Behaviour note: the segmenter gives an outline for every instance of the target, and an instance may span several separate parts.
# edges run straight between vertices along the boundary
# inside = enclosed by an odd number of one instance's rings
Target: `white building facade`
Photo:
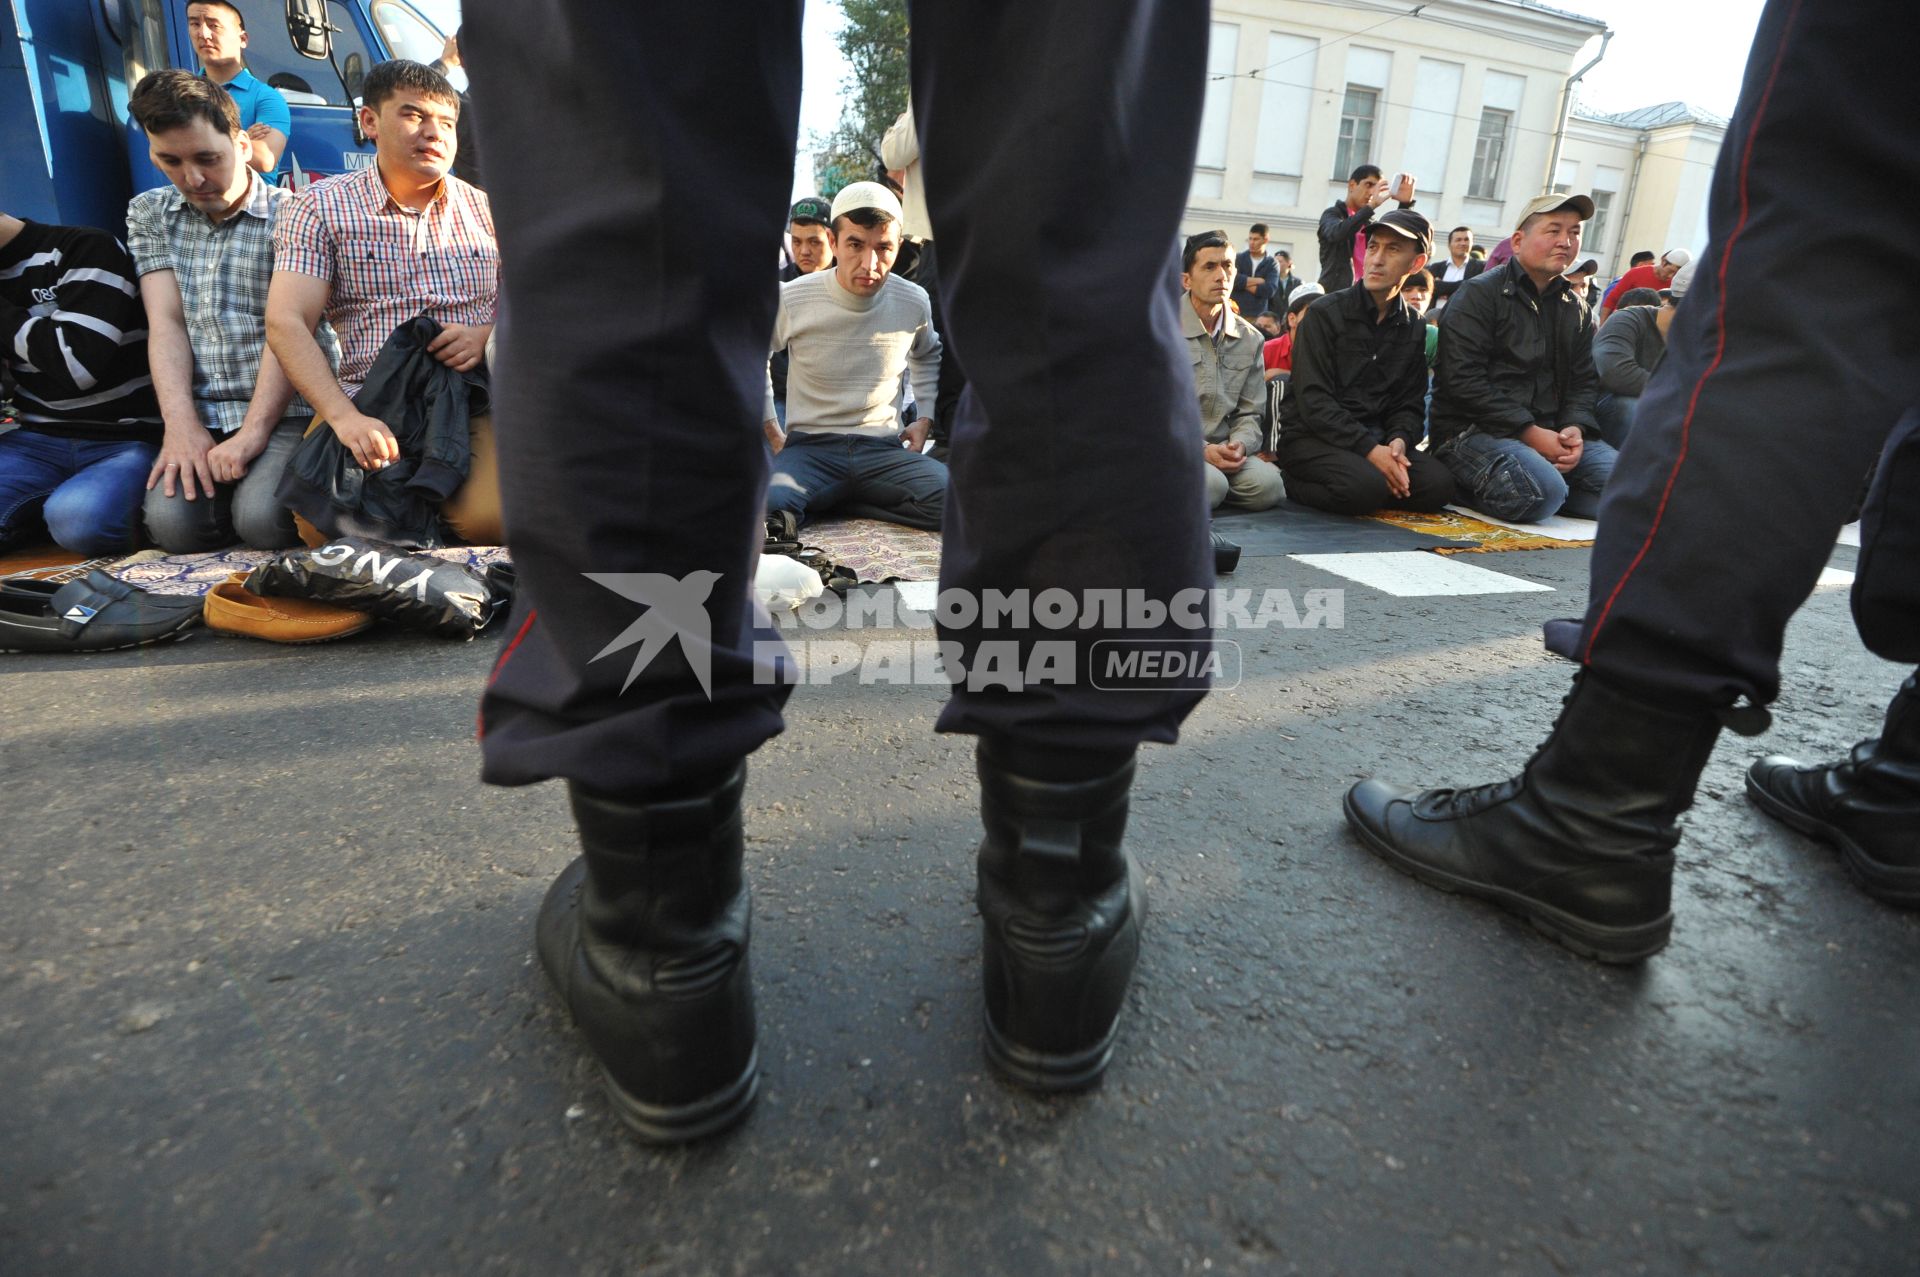
[[[1626,116],[1570,119],[1552,179],[1548,169],[1571,75],[1599,49],[1605,23],[1524,0],[1429,0],[1418,8],[1365,0],[1214,0],[1206,102],[1183,233],[1221,227],[1238,243],[1255,221],[1269,225],[1274,247],[1292,251],[1297,275],[1317,276],[1319,215],[1346,192],[1346,175],[1361,162],[1416,176],[1418,204],[1442,236],[1455,225],[1469,225],[1483,247],[1507,236],[1527,199],[1557,184],[1591,194],[1602,208],[1586,247],[1606,269],[1638,247],[1703,246],[1704,191],[1725,125],[1679,107],[1678,118],[1652,114],[1642,127]]]

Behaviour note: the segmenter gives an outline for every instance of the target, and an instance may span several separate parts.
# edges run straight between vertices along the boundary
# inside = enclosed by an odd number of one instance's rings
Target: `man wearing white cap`
[[[1666,289],[1678,271],[1692,259],[1686,249],[1672,248],[1663,253],[1655,262],[1634,267],[1613,284],[1602,301],[1599,321],[1604,322],[1611,314],[1627,291],[1637,287],[1651,288],[1657,291]]]
[[[1599,438],[1594,413],[1597,384],[1592,352],[1593,322],[1589,306],[1573,292],[1563,272],[1578,258],[1582,222],[1593,215],[1593,202],[1584,195],[1546,194],[1530,201],[1512,238],[1513,257],[1462,285],[1454,294],[1441,329],[1431,413],[1432,452],[1452,470],[1462,501],[1499,519],[1533,523],[1559,513],[1592,519],[1615,460],[1614,449]]]
[[[941,348],[926,290],[891,273],[902,240],[903,208],[890,190],[875,182],[855,182],[842,189],[832,202],[829,232],[835,267],[783,284],[771,349],[788,352],[787,432],[776,421],[770,380],[763,419],[767,437],[776,454],[767,496],[768,517],[789,513],[797,523],[830,509],[936,531],[941,525],[947,481],[946,465],[921,453],[933,422],[924,414],[903,432],[897,400],[902,375],[911,372],[915,403],[925,412],[935,403]]]

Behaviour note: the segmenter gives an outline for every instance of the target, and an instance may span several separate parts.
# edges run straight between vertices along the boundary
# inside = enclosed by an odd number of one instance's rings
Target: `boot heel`
[[[602,1072],[604,1088],[614,1113],[637,1136],[650,1144],[671,1145],[690,1143],[725,1130],[742,1120],[757,1098],[759,1086],[757,1047],[742,1074],[727,1086],[709,1096],[687,1104],[667,1106],[651,1104],[627,1092],[603,1065]]]
[[[1090,1089],[1100,1082],[1110,1062],[1119,1029],[1121,1004],[1138,954],[1140,930],[1147,908],[1137,868],[1128,860],[1124,918],[1106,937],[1098,954],[1087,953],[1091,930],[1082,922],[1049,925],[1014,916],[996,928],[991,922],[985,951],[986,981],[985,1048],[989,1063],[1009,1082],[1043,1093],[1069,1093]],[[994,1023],[994,1007],[1000,1007],[1005,1030]],[[1061,1011],[1073,1007],[1080,1017],[1062,1020]]]

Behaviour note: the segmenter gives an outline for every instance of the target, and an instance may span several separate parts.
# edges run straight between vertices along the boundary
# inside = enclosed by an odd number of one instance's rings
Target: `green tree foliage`
[[[852,69],[843,84],[842,114],[836,130],[816,146],[815,170],[820,193],[828,199],[849,182],[871,178],[880,166],[879,148],[882,135],[909,103],[908,25],[906,0],[840,0],[845,21],[835,41]]]

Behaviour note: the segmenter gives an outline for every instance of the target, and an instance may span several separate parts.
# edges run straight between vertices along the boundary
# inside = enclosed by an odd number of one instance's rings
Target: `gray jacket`
[[[1600,328],[1594,339],[1593,356],[1601,391],[1618,396],[1637,398],[1643,394],[1649,378],[1664,356],[1666,344],[1656,322],[1660,307],[1634,306],[1616,311]]]
[[[1193,308],[1189,295],[1183,293],[1180,306],[1182,329],[1189,350],[1205,442],[1212,443],[1240,442],[1250,456],[1263,446],[1264,432],[1262,418],[1267,396],[1262,358],[1265,338],[1261,332],[1229,309],[1225,317],[1225,328],[1217,347]]]

